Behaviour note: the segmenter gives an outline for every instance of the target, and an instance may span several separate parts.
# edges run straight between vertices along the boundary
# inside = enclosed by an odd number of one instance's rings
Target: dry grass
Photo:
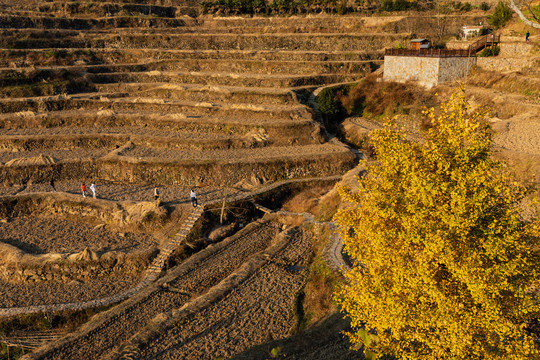
[[[311,230],[316,234],[314,235],[313,258],[310,267],[307,281],[302,294],[300,296],[302,309],[301,313],[302,315],[299,319],[298,329],[302,330],[308,327],[316,326],[320,321],[336,310],[336,308],[332,301],[332,297],[334,290],[340,279],[339,275],[330,269],[322,257],[323,250],[328,241],[331,229],[327,226],[316,226]]]
[[[434,104],[433,91],[427,91],[422,88],[410,83],[383,82],[379,81],[377,75],[368,75],[365,79],[354,87],[347,93],[341,93],[338,97],[349,116],[361,116],[373,118],[398,114],[407,114],[419,112],[423,106]]]
[[[536,101],[540,101],[540,78],[532,77],[527,74],[517,73],[503,73],[478,69],[476,69],[467,79],[467,84],[478,87],[482,87],[488,89],[500,90],[502,91],[526,96],[532,100]]]
[[[327,196],[323,196],[333,189],[333,185],[326,185],[324,186],[317,186],[308,188],[298,193],[283,204],[283,209],[292,212],[304,212],[313,214],[318,220],[329,221],[336,211],[340,201],[339,197]]]

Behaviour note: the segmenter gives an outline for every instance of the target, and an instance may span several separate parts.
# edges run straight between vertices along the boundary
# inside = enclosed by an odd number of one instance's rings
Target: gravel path
[[[98,187],[97,192],[97,198],[114,201],[154,201],[154,188],[156,185],[102,183],[98,179],[96,183]],[[181,204],[190,202],[189,196],[191,188],[183,186],[165,186],[157,185],[159,191],[161,201]],[[27,184],[26,188],[19,185],[9,186],[0,186],[0,196],[32,193],[39,192],[49,192],[53,191],[52,187],[48,184]],[[206,186],[195,190],[201,203],[211,203],[222,198],[222,188]],[[55,186],[57,191],[80,195],[82,199],[80,188],[80,183],[73,181],[56,181]],[[85,183],[89,188],[92,179],[88,179]],[[229,190],[229,197],[234,196],[237,192],[231,193]],[[88,189],[87,194],[90,193]]]
[[[53,349],[32,354],[27,358],[38,359],[100,359],[122,343],[138,331],[158,314],[178,308],[194,297],[215,285],[241,265],[254,254],[265,249],[278,231],[277,224],[267,221],[259,221],[249,225],[237,234],[189,258],[186,262],[173,269],[152,288],[105,313],[81,334],[75,334],[58,343]]]
[[[132,276],[113,276],[104,278],[95,278],[86,282],[75,282],[67,283],[45,282],[30,284],[16,284],[0,281],[0,308],[32,306],[37,304],[44,305],[87,301],[114,295],[122,292],[134,286],[140,281],[140,277]]]
[[[310,237],[299,229],[284,241],[283,248],[273,256],[244,282],[235,288],[223,299],[188,318],[178,322],[147,344],[135,358],[142,359],[206,359],[227,358],[251,346],[273,339],[287,336],[295,321],[293,312],[295,297],[305,282],[306,269],[296,265],[304,263],[311,251]]]
[[[79,252],[87,248],[93,251],[100,252],[117,250],[129,252],[156,247],[160,243],[157,239],[150,235],[138,233],[114,233],[104,229],[73,221],[55,218],[40,218],[33,216],[15,218],[5,223],[0,223],[0,241],[7,243],[27,252],[33,254]]]

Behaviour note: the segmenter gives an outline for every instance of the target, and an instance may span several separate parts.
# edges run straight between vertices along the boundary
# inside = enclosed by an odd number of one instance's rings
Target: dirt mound
[[[73,255],[68,256],[68,260],[76,262],[77,261],[97,261],[99,258],[97,254],[87,248],[84,249],[84,250],[79,253],[71,254]]]
[[[20,158],[9,160],[11,161],[6,162],[5,166],[23,166],[42,165],[46,165],[55,164],[56,163],[55,159],[50,156],[42,155],[43,154],[40,155],[35,157],[25,158]]]

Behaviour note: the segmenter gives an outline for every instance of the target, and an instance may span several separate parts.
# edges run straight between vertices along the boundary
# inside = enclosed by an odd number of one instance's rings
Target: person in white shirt
[[[91,192],[92,190],[93,198],[96,198],[96,188],[97,188],[95,183],[91,183],[90,188]]]
[[[190,194],[191,202],[193,207],[196,207],[197,205],[197,199],[195,191],[192,189],[191,188]]]

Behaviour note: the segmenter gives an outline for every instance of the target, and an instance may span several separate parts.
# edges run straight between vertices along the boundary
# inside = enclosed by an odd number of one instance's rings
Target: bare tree
[[[540,21],[536,16],[532,10],[531,7],[532,0],[524,0],[523,2],[524,4],[530,12],[532,16],[538,23],[533,22],[527,18],[513,0],[510,0],[510,7],[520,18],[524,23],[532,27],[536,28],[540,28]]]

